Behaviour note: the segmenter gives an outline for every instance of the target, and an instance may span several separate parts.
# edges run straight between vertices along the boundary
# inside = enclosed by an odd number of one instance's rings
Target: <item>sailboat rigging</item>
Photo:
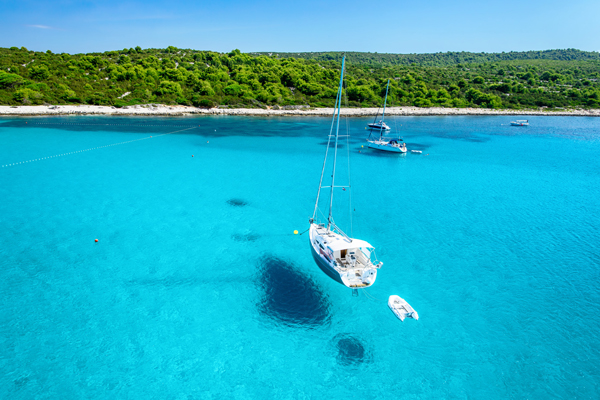
[[[384,121],[388,93],[390,80],[388,79],[382,114],[382,118],[379,122],[368,124],[370,131],[369,137],[367,139],[368,147],[374,149],[392,152],[404,153],[408,152],[405,143],[400,144],[397,139],[387,139],[383,137],[384,132],[390,129]],[[379,133],[379,137],[374,139],[372,137],[374,133]]]
[[[374,247],[364,240],[351,238],[336,225],[333,219],[333,201],[334,189],[342,187],[345,191],[345,186],[336,186],[335,179],[339,133],[339,121],[342,96],[345,61],[345,56],[342,61],[342,65],[338,90],[321,176],[313,215],[310,219],[309,238],[311,249],[311,253],[318,267],[331,278],[349,288],[355,289],[368,287],[374,284],[378,270],[383,264],[382,262],[372,261],[371,258],[374,253]],[[318,207],[321,190],[329,187],[329,210],[326,224],[318,221]],[[323,186],[323,179],[326,167],[329,150],[332,138],[335,138],[333,148],[334,152],[332,165],[331,182],[330,186]],[[332,133],[335,125],[335,135]]]

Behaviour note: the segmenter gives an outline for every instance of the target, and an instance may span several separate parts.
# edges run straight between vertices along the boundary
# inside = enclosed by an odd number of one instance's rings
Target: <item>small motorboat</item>
[[[388,306],[397,317],[403,322],[406,317],[411,318],[418,320],[418,314],[405,300],[400,297],[396,295],[390,295],[388,302]]]
[[[511,121],[511,126],[529,126],[528,120],[517,120],[515,121]]]

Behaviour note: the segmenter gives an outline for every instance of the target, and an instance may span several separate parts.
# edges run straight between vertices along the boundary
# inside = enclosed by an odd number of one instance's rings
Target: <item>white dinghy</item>
[[[390,295],[388,302],[388,306],[397,317],[403,322],[406,317],[413,318],[418,320],[418,314],[405,300],[400,297],[396,295]]]

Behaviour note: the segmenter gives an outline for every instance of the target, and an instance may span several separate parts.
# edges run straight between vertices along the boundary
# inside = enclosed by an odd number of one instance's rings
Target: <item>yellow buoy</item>
[[[361,145],[361,149],[362,148],[365,146]]]
[[[294,234],[297,235],[298,233],[298,231],[296,230],[294,230]]]

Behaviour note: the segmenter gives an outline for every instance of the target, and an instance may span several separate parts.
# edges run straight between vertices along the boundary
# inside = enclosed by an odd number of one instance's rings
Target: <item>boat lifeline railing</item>
[[[339,234],[349,241],[350,243],[352,240],[352,238],[351,238],[346,234],[332,221],[331,220],[330,229]]]

